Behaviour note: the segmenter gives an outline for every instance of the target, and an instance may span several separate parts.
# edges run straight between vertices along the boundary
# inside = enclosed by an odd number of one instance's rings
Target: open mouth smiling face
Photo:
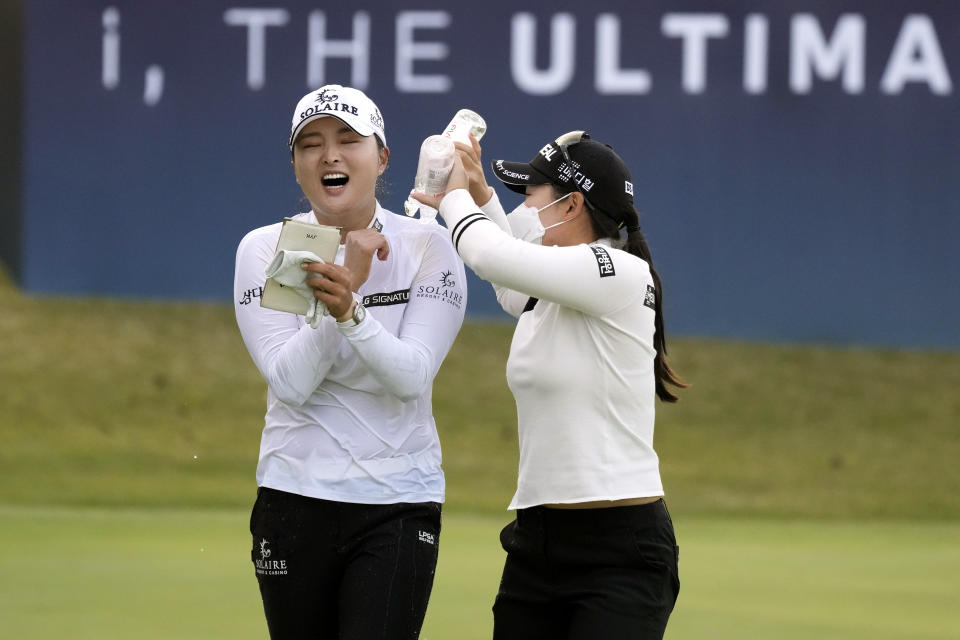
[[[385,162],[386,153],[380,151],[375,137],[363,137],[335,117],[323,117],[307,124],[294,142],[293,156],[294,172],[303,191],[318,214],[336,217],[341,216],[366,215],[376,207],[375,192],[377,179]],[[327,220],[331,224],[336,220]]]
[[[321,182],[325,189],[329,190],[333,189],[335,190],[346,186],[349,181],[349,177],[347,174],[340,172],[327,172],[321,177]]]

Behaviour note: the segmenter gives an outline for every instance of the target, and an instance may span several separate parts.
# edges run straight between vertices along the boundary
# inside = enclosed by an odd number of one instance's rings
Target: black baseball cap
[[[622,224],[627,213],[634,211],[633,184],[628,168],[612,147],[594,140],[584,131],[571,131],[544,145],[528,163],[497,160],[492,163],[494,175],[513,191],[525,195],[525,187],[531,185],[552,184],[578,191],[583,195],[590,205]]]

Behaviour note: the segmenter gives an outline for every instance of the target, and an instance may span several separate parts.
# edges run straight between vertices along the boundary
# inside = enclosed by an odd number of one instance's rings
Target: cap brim
[[[533,168],[530,163],[512,162],[497,160],[492,163],[492,168],[495,176],[511,190],[520,194],[526,194],[525,186],[532,185],[550,184],[551,180],[543,173]]]
[[[376,129],[372,126],[362,126],[358,127],[344,119],[332,113],[319,113],[304,119],[298,123],[297,127],[291,135],[288,144],[291,148],[297,137],[306,125],[315,120],[326,117],[332,117],[338,119],[357,133],[362,136],[367,137],[376,133]]]

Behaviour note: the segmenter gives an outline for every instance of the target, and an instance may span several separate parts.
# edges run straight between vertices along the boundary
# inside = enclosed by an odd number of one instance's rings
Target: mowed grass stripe
[[[667,637],[676,640],[710,637],[717,640],[745,638],[876,640],[943,640],[956,638],[960,620],[956,602],[960,569],[960,523],[739,519],[689,516],[675,517],[681,548],[682,591]],[[0,612],[5,636],[41,640],[135,637],[144,640],[231,638],[241,640],[267,637],[251,563],[246,511],[186,510],[115,510],[0,507]],[[489,638],[492,624],[491,608],[504,558],[496,535],[510,515],[485,516],[449,510],[445,513],[438,573],[423,635],[424,640]]]

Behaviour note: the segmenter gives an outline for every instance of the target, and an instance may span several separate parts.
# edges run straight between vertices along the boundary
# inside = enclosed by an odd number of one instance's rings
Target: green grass
[[[960,559],[960,523],[823,522],[690,516],[676,522],[681,546],[681,594],[666,636],[671,640],[769,638],[792,640],[945,640],[955,638],[960,622],[956,601]],[[0,612],[4,637],[32,640],[135,638],[139,640],[248,639],[267,637],[255,579],[251,570],[245,511],[189,510],[124,510],[0,507]],[[496,541],[504,517],[453,512],[445,514],[437,577],[422,636],[423,640],[476,640],[489,638],[492,625],[491,607],[504,557]]]
[[[183,506],[245,507],[251,504],[266,388],[242,344],[228,304],[166,304],[107,300],[22,297],[0,274],[0,469],[0,504],[178,507]],[[658,405],[656,440],[665,485],[675,514],[702,514],[957,519],[960,507],[960,354],[766,345],[683,338],[672,342],[671,361],[692,386],[676,406]],[[515,487],[517,452],[514,404],[503,376],[512,327],[467,323],[435,381],[435,412],[443,446],[450,506],[501,514]]]
[[[264,638],[266,633],[255,581],[250,570],[247,525],[265,397],[264,385],[243,348],[229,306],[21,296],[0,273],[0,605],[2,636],[41,640],[119,638],[157,639]],[[672,341],[671,362],[693,386],[676,406],[658,405],[656,446],[681,548],[682,593],[667,638],[869,640],[957,638],[960,556],[960,354],[806,346],[780,346],[687,338]],[[434,384],[435,411],[443,445],[448,494],[437,577],[423,640],[488,638],[503,555],[496,540],[517,476],[515,409],[503,376],[512,327],[467,323]]]

